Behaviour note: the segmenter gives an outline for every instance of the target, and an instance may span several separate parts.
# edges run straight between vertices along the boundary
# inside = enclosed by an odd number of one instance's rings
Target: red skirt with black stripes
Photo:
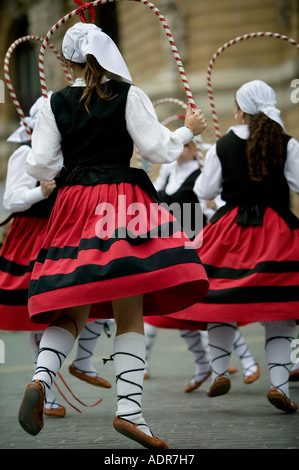
[[[30,321],[28,309],[28,292],[29,284],[35,260],[38,254],[45,236],[48,222],[48,218],[39,218],[16,216],[6,237],[0,253],[0,329],[14,331],[34,331],[43,329],[48,325],[37,325]]]
[[[191,307],[193,314],[193,320],[209,322],[236,321],[242,324],[258,321],[269,321],[293,319],[297,320],[299,316],[299,230],[290,228],[282,218],[272,208],[267,208],[264,216],[263,225],[257,226],[242,226],[235,222],[238,208],[234,208],[221,217],[217,222],[208,224],[202,231],[201,238],[194,240],[194,247],[199,240],[197,250],[205,268],[209,279],[210,287],[208,294],[203,298],[197,308]],[[191,316],[188,310],[177,313],[174,317],[185,320]]]
[[[208,291],[208,280],[199,256],[186,235],[171,214],[150,198],[147,192],[137,185],[129,183],[114,183],[91,186],[74,185],[61,188],[51,215],[49,229],[36,261],[32,275],[29,292],[29,309],[31,321],[47,323],[59,317],[65,308],[83,305],[92,305],[90,316],[94,318],[113,318],[111,300],[144,294],[144,315],[165,315],[187,308],[201,300]]]

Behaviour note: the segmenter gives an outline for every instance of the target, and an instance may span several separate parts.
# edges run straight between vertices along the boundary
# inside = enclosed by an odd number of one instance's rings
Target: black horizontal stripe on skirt
[[[257,264],[254,268],[250,269],[237,269],[229,267],[217,267],[207,264],[203,264],[204,267],[209,278],[218,279],[242,279],[254,274],[273,273],[284,273],[299,272],[299,261],[265,261]]]
[[[166,249],[155,253],[146,258],[141,258],[130,256],[113,260],[102,266],[90,264],[78,267],[72,273],[64,274],[57,274],[41,276],[39,280],[31,279],[29,287],[29,297],[35,295],[62,288],[71,287],[77,285],[81,285],[133,275],[148,273],[175,265],[194,263],[202,265],[202,264],[195,250],[181,247],[170,249]]]
[[[96,249],[102,252],[107,252],[113,244],[121,240],[129,243],[130,245],[135,246],[142,244],[152,238],[169,234],[171,236],[177,232],[182,232],[181,225],[176,221],[172,221],[161,225],[143,234],[137,236],[127,230],[125,227],[116,229],[110,239],[104,240],[96,236],[88,239],[83,237],[80,241],[79,246],[66,246],[59,248],[52,245],[49,249],[41,248],[36,261],[43,264],[46,259],[58,261],[60,259],[77,259],[79,251]]]
[[[217,290],[210,289],[205,297],[201,301],[202,303],[215,304],[248,304],[253,303],[286,302],[299,301],[299,290],[297,285],[295,286],[257,286],[239,287]]]
[[[22,276],[29,272],[32,272],[35,261],[35,260],[30,261],[29,265],[24,265],[8,260],[5,258],[0,256],[0,273],[3,272],[15,276]]]
[[[10,290],[0,289],[0,303],[1,305],[5,305],[22,306],[27,305],[28,301],[28,289],[26,289]]]

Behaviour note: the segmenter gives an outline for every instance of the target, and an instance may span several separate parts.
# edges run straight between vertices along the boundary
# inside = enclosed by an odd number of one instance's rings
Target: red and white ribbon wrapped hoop
[[[14,90],[10,76],[9,67],[10,60],[12,53],[16,48],[20,44],[25,42],[29,40],[34,40],[42,43],[44,39],[38,36],[31,35],[27,35],[18,39],[13,42],[7,51],[5,56],[4,63],[4,75],[6,84],[10,95],[18,113],[20,118],[24,125],[27,133],[31,138],[31,130],[26,122],[24,113],[21,107]],[[64,63],[61,59],[59,52],[50,42],[48,45],[52,50],[59,60],[70,83],[72,83],[72,79],[68,72],[67,68]]]
[[[110,3],[116,1],[135,1],[139,3],[142,3],[150,8],[158,17],[161,22],[171,48],[184,86],[188,101],[192,108],[196,110],[196,105],[195,105],[185,71],[172,35],[165,19],[161,12],[150,2],[146,0],[98,0],[82,4],[81,0],[76,0],[74,1],[82,6],[70,12],[58,21],[48,32],[45,37],[40,50],[39,61],[39,68],[41,87],[43,96],[47,97],[47,90],[44,69],[44,53],[52,35],[63,25],[69,20],[76,15],[80,15],[81,21],[87,21],[84,14],[84,10],[90,10],[91,13],[94,14],[93,10],[95,6],[98,6],[106,3]]]
[[[207,71],[207,86],[214,127],[217,139],[221,137],[218,121],[216,110],[214,102],[213,92],[211,82],[211,76],[212,70],[216,60],[222,52],[231,46],[240,42],[247,39],[262,37],[270,37],[280,39],[285,41],[299,48],[299,43],[293,39],[281,34],[273,32],[254,32],[240,36],[239,36],[222,45],[214,54],[211,59]]]

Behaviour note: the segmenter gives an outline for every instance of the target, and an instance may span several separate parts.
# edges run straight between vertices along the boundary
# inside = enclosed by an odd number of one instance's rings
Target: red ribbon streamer
[[[95,19],[95,10],[93,4],[93,2],[89,2],[85,3],[81,0],[74,0],[74,3],[80,5],[82,5],[76,10],[76,14],[79,14],[80,16],[80,20],[85,23],[88,23],[88,21],[85,15],[84,10],[87,9],[90,11],[91,15],[91,22],[94,23]]]

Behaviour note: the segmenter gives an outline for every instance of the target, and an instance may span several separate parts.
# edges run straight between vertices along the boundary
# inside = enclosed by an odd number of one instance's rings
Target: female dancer
[[[39,182],[26,173],[25,162],[30,149],[30,141],[25,127],[22,122],[19,127],[7,140],[12,143],[22,144],[9,158],[5,188],[3,199],[3,204],[6,210],[11,213],[12,224],[6,237],[0,255],[0,290],[1,294],[0,311],[0,329],[12,331],[30,331],[30,345],[34,365],[36,362],[39,344],[44,328],[48,325],[37,325],[30,321],[28,310],[28,291],[30,278],[34,262],[37,256],[45,235],[50,214],[56,198],[56,184],[55,179]],[[56,417],[65,417],[65,408],[57,403],[54,393],[50,389],[45,406],[44,414]],[[32,106],[26,119],[27,124],[32,131],[34,127],[43,100],[41,96]]]
[[[203,244],[198,250],[208,274],[211,287],[197,312],[198,321],[208,321],[210,350],[212,358],[212,381],[210,396],[226,393],[230,387],[230,381],[227,373],[229,357],[234,339],[236,321],[249,322],[262,321],[265,327],[265,345],[272,386],[267,396],[272,405],[291,414],[298,408],[290,399],[288,382],[290,365],[290,343],[294,337],[299,304],[298,288],[299,278],[299,221],[289,209],[289,188],[299,193],[299,144],[297,140],[287,135],[277,107],[274,90],[263,81],[256,80],[243,84],[236,93],[235,114],[237,124],[207,152],[204,169],[195,184],[194,189],[199,198],[212,199],[219,194],[226,203],[215,215],[203,231]]]
[[[143,92],[131,84],[131,77],[119,51],[111,39],[93,24],[78,23],[69,29],[63,39],[62,50],[76,82],[46,100],[33,134],[32,150],[27,160],[27,171],[33,176],[50,180],[59,173],[61,187],[51,218],[51,224],[33,271],[30,287],[29,309],[32,321],[50,323],[43,336],[35,374],[24,395],[19,414],[19,422],[28,433],[35,435],[43,428],[42,415],[43,399],[63,361],[72,348],[76,337],[89,316],[93,318],[115,318],[117,328],[113,356],[117,382],[118,404],[114,425],[116,430],[146,447],[168,448],[165,442],[155,437],[148,427],[142,415],[141,404],[145,348],[143,316],[155,313],[168,314],[198,301],[206,294],[208,287],[206,275],[195,249],[184,249],[192,244],[178,226],[174,218],[158,204],[155,191],[145,172],[129,166],[134,142],[145,159],[159,163],[173,161],[179,157],[185,144],[206,128],[205,120],[201,113],[188,110],[184,126],[172,133],[159,123],[152,104]]]

